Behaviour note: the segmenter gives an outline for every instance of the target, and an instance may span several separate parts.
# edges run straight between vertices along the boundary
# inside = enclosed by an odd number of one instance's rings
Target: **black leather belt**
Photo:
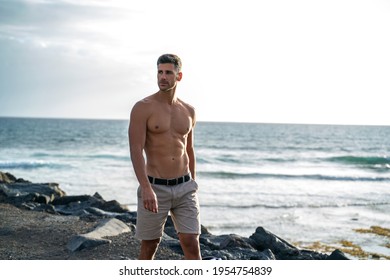
[[[148,176],[149,181],[151,184],[162,185],[171,186],[176,185],[189,181],[191,178],[190,174],[188,174],[181,177],[172,179],[165,179]]]

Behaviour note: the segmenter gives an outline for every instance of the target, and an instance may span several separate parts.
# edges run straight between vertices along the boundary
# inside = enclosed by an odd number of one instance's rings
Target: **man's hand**
[[[142,197],[145,210],[146,209],[155,213],[159,212],[158,211],[158,204],[157,197],[151,186],[147,187],[142,187]]]

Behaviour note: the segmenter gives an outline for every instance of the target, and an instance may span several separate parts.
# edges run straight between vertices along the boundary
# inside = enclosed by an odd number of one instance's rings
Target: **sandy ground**
[[[89,232],[93,230],[99,221],[95,220],[89,220],[83,219],[73,216],[63,216],[46,213],[20,209],[12,205],[0,203],[0,260],[126,260],[137,259],[140,243],[140,241],[134,238],[133,232],[123,234],[113,237],[107,237],[113,242],[92,248],[74,252],[69,251],[66,246],[71,237],[75,235]],[[161,260],[173,260],[182,259],[183,256],[176,253],[169,249],[161,246],[156,255],[156,259]]]

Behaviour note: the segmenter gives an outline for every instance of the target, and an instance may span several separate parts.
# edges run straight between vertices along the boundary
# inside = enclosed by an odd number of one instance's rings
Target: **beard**
[[[165,92],[166,92],[170,91],[176,87],[176,84],[171,84],[167,82],[162,82],[164,83],[159,82],[158,84],[160,91]]]

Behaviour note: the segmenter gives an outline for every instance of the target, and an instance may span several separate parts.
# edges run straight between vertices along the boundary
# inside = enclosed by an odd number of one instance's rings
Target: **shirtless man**
[[[168,54],[160,56],[157,62],[157,75],[159,92],[145,98],[134,105],[130,116],[129,135],[130,152],[134,171],[140,185],[138,189],[138,205],[137,214],[136,237],[142,240],[139,259],[153,259],[155,255],[163,233],[163,229],[169,212],[170,212],[186,259],[201,259],[199,243],[200,226],[199,213],[199,206],[197,194],[195,154],[193,144],[193,132],[196,120],[194,108],[177,98],[176,93],[177,83],[182,79],[181,60],[175,55]],[[145,151],[146,161],[143,155]]]

